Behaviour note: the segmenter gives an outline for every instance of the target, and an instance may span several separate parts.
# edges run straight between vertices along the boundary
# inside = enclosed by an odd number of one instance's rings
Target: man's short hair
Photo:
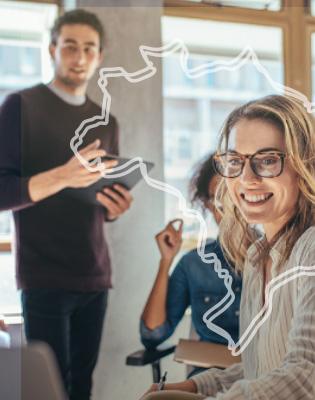
[[[51,43],[56,45],[58,36],[59,36],[62,26],[67,25],[81,24],[89,26],[99,33],[100,41],[100,51],[102,50],[104,43],[104,30],[102,25],[100,21],[95,14],[86,11],[82,9],[76,9],[67,12],[58,17],[55,22],[51,30]]]

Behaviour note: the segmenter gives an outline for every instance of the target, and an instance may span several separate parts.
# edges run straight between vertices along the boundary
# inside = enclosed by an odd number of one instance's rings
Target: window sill
[[[0,253],[3,252],[11,252],[12,248],[11,241],[0,241]]]
[[[14,306],[16,307],[1,308],[0,311],[0,316],[4,318],[5,322],[7,325],[14,324],[19,324],[23,323],[23,321],[22,310],[20,306]]]

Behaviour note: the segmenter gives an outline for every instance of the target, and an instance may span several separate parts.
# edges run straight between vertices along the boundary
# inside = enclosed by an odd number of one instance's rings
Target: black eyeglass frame
[[[271,151],[258,151],[252,155],[248,154],[241,154],[236,152],[232,152],[220,154],[215,154],[213,158],[213,166],[216,172],[223,177],[228,178],[235,178],[241,175],[243,171],[245,164],[246,159],[249,159],[250,165],[254,173],[258,176],[262,178],[274,178],[279,176],[283,172],[284,162],[284,158],[288,156],[287,154],[281,152]],[[251,160],[258,154],[264,154],[277,155],[280,157],[281,161],[281,167],[280,171],[277,175],[271,176],[268,177],[259,175],[256,170],[254,162]],[[216,164],[217,160],[221,157],[231,153],[234,154],[241,159],[242,163],[242,166],[239,173],[237,175],[230,177],[232,176],[227,176],[223,175],[221,171],[219,169]]]

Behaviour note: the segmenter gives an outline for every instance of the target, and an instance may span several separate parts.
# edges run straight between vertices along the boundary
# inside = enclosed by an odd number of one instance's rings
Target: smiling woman
[[[226,212],[222,221],[223,230],[221,240],[225,245],[228,253],[239,268],[243,269],[243,261],[246,256],[247,250],[257,234],[249,225],[254,223],[263,225],[269,243],[273,243],[284,233],[286,237],[287,247],[283,259],[284,263],[288,258],[296,241],[308,227],[315,225],[315,211],[310,212],[314,207],[314,189],[314,153],[315,149],[314,136],[315,127],[313,118],[307,112],[302,104],[281,96],[269,96],[263,99],[249,103],[237,109],[231,113],[224,126],[219,145],[221,153],[236,154],[234,153],[256,154],[267,153],[268,170],[278,168],[270,177],[266,173],[258,174],[253,166],[253,158],[250,162],[242,161],[242,172],[237,178],[229,177],[220,187],[219,195],[224,203]],[[270,162],[275,160],[276,151],[276,167],[270,167]],[[263,200],[257,202],[256,196],[264,196]],[[269,245],[263,252],[268,253]]]
[[[249,223],[262,223],[267,237],[269,241],[275,236],[292,217],[296,212],[299,193],[298,184],[298,177],[287,158],[284,169],[282,167],[282,159],[273,153],[267,154],[266,162],[275,160],[271,167],[276,166],[276,173],[272,175],[269,173],[264,176],[258,175],[249,162],[244,161],[243,168],[243,172],[237,177],[232,177],[227,180],[227,186],[232,200],[244,218]],[[259,119],[251,120],[243,119],[231,129],[228,144],[229,152],[236,151],[243,153],[256,154],[265,150],[266,146],[274,149],[282,154],[286,154],[286,147],[284,137],[280,129],[272,124]]]
[[[218,399],[223,400],[267,399],[288,400],[313,400],[315,396],[315,325],[315,235],[315,119],[306,110],[302,103],[287,97],[274,95],[250,102],[234,110],[224,124],[219,143],[219,152],[215,159],[216,169],[225,178],[220,182],[216,195],[216,203],[221,205],[222,219],[220,226],[220,243],[237,268],[243,271],[243,288],[240,311],[240,339],[238,343],[229,342],[234,355],[240,354],[236,349],[240,347],[243,361],[224,370],[213,369],[199,374],[184,382],[165,385],[165,390],[179,390],[206,395],[208,400]],[[173,395],[165,391],[163,395],[149,394],[144,400],[162,399],[169,400],[206,398],[199,395]],[[256,228],[256,224],[262,225],[265,234]],[[157,390],[153,385],[149,391]]]

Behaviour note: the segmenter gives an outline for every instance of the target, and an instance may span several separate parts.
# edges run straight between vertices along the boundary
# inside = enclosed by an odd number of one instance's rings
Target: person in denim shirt
[[[182,318],[188,306],[191,306],[192,314],[192,321],[201,341],[223,344],[228,344],[227,340],[213,331],[209,330],[203,320],[203,314],[219,302],[228,293],[224,283],[215,271],[213,265],[204,263],[199,256],[196,248],[183,256],[176,266],[171,276],[169,278],[169,269],[174,258],[180,248],[183,221],[177,219],[170,222],[164,230],[155,237],[162,255],[157,276],[143,312],[140,323],[141,340],[145,347],[149,349],[154,348],[171,336],[179,322]],[[190,182],[190,190],[192,203],[199,203],[205,212],[207,208],[214,216],[218,225],[221,217],[214,205],[214,195],[217,185],[221,179],[214,169],[213,164],[213,155],[211,154],[204,162],[199,165]],[[235,300],[231,306],[215,319],[215,324],[227,331],[236,343],[238,341],[239,329],[239,312],[242,283],[241,277],[235,276],[224,257],[218,240],[209,240],[205,247],[205,253],[215,253],[220,261],[223,269],[227,270],[233,278],[232,288],[235,294]],[[204,369],[196,367],[190,377]],[[179,229],[174,228],[174,223],[179,223]]]

